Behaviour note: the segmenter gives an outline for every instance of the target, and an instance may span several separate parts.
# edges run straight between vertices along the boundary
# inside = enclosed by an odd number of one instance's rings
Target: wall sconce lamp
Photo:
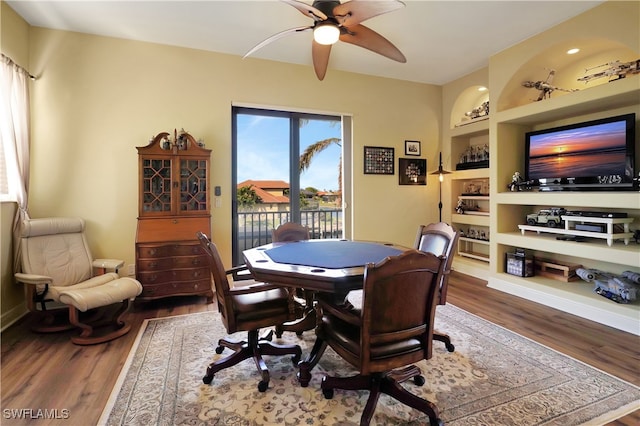
[[[442,154],[440,151],[439,158],[439,165],[437,170],[431,173],[431,175],[439,175],[439,202],[438,206],[439,210],[439,221],[442,222],[442,206],[443,208],[442,199],[442,183],[444,179],[444,174],[448,174],[452,173],[443,169],[442,158]]]

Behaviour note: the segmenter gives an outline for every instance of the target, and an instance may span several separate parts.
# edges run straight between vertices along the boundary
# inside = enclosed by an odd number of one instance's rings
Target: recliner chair
[[[85,235],[85,221],[80,218],[44,218],[23,220],[21,234],[22,272],[16,273],[14,278],[26,286],[26,300],[28,309],[39,317],[40,323],[31,328],[37,332],[58,332],[76,327],[81,329],[81,335],[70,338],[74,344],[87,345],[106,342],[126,334],[131,326],[122,320],[130,305],[130,301],[142,292],[142,286],[137,280],[127,277],[120,277],[117,271],[125,262],[115,259],[93,259]],[[97,322],[81,318],[81,313],[116,304],[121,305],[111,318]],[[67,305],[69,322],[56,323],[56,316],[61,307],[50,306],[57,304]],[[112,331],[104,332],[104,326],[111,326]],[[94,334],[97,328],[102,330],[102,334]],[[106,272],[96,276],[95,271]]]

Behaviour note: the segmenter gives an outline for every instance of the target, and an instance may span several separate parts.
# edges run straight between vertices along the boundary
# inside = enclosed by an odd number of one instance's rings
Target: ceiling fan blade
[[[355,25],[357,26],[350,27],[340,35],[340,40],[344,42],[359,46],[367,49],[391,59],[402,63],[406,63],[406,58],[399,49],[394,46],[391,42],[376,32],[362,25]]]
[[[351,27],[373,17],[399,9],[405,6],[404,2],[395,0],[379,1],[366,1],[352,0],[336,6],[333,10],[334,17],[342,26]]]
[[[314,41],[312,43],[312,56],[314,68],[316,74],[319,80],[323,80],[325,76],[327,69],[332,45],[323,45]]]
[[[276,40],[289,34],[297,32],[301,32],[312,29],[314,26],[304,26],[302,27],[292,28],[273,35],[265,40],[261,42],[254,47],[243,56],[243,59],[270,43]]]
[[[296,8],[303,14],[310,17],[316,21],[323,21],[329,18],[323,13],[323,12],[316,8],[303,2],[295,0],[280,0]]]

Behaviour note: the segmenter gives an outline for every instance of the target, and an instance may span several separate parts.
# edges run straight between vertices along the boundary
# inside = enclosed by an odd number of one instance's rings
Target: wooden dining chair
[[[359,370],[359,374],[349,377],[323,376],[321,387],[324,397],[330,400],[334,395],[334,389],[357,390],[369,390],[369,396],[361,417],[360,425],[368,425],[373,416],[380,394],[387,394],[401,402],[428,415],[432,426],[441,424],[437,407],[431,402],[414,395],[400,383],[412,378],[415,384],[422,385],[425,381],[419,368],[413,364],[432,357],[433,326],[440,282],[445,261],[443,257],[415,250],[411,250],[397,256],[389,257],[375,265],[371,263],[366,266],[364,280],[362,309],[358,311],[320,299],[318,303],[322,311],[322,320],[316,329],[317,339],[314,349],[321,355],[328,345],[340,356]]]
[[[438,305],[445,305],[448,286],[448,281],[456,249],[458,242],[459,234],[455,229],[445,222],[438,222],[425,225],[420,225],[418,229],[414,245],[414,248],[424,252],[428,252],[444,256],[446,258],[442,276],[439,287],[438,294]],[[453,352],[456,348],[451,342],[450,336],[439,332],[434,332],[434,339],[443,342],[449,352]]]
[[[315,328],[314,296],[314,292],[306,290],[298,287],[295,291],[298,298],[304,301],[302,318],[294,321],[276,326],[275,333],[277,337],[281,337],[284,331],[288,331],[295,332],[299,337],[305,331]],[[305,241],[310,239],[310,233],[309,228],[300,224],[293,222],[287,222],[272,230],[272,242],[288,242]]]
[[[208,367],[202,382],[209,385],[218,371],[233,366],[246,359],[252,358],[262,376],[257,388],[261,392],[266,391],[270,380],[269,371],[262,357],[264,355],[293,355],[292,362],[295,367],[301,358],[301,349],[299,345],[281,345],[270,342],[273,332],[262,338],[259,337],[259,329],[274,326],[295,319],[302,309],[290,300],[288,290],[279,286],[259,282],[249,285],[231,288],[227,278],[235,269],[225,270],[216,247],[203,232],[198,232],[197,236],[209,259],[211,274],[214,281],[217,306],[228,334],[240,331],[248,331],[247,341],[219,340],[216,353],[221,354],[225,348],[230,348],[235,352],[225,358],[212,362]]]

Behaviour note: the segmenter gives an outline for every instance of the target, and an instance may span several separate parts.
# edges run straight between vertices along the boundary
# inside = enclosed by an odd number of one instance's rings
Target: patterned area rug
[[[307,388],[299,387],[290,357],[265,357],[271,376],[269,388],[264,394],[257,391],[259,376],[251,359],[216,374],[211,385],[204,385],[201,380],[210,361],[230,354],[229,349],[218,356],[214,351],[218,339],[227,336],[217,312],[206,312],[146,321],[99,422],[104,425],[357,425],[369,392],[335,390],[334,399],[326,400],[319,389],[323,374],[352,375],[356,372],[329,348],[312,372],[314,377]],[[603,424],[640,408],[640,388],[634,386],[453,306],[447,305],[437,308],[436,329],[449,334],[456,347],[455,353],[448,353],[441,342],[435,342],[433,359],[418,363],[427,381],[421,388],[409,381],[404,384],[412,392],[435,403],[446,425],[519,425],[594,425]],[[429,424],[426,416],[383,395],[378,402],[372,425],[402,424],[411,425]],[[305,357],[314,342],[314,333],[307,330],[300,339],[293,332],[273,341],[300,344]],[[237,333],[231,337],[243,338],[246,333]]]

